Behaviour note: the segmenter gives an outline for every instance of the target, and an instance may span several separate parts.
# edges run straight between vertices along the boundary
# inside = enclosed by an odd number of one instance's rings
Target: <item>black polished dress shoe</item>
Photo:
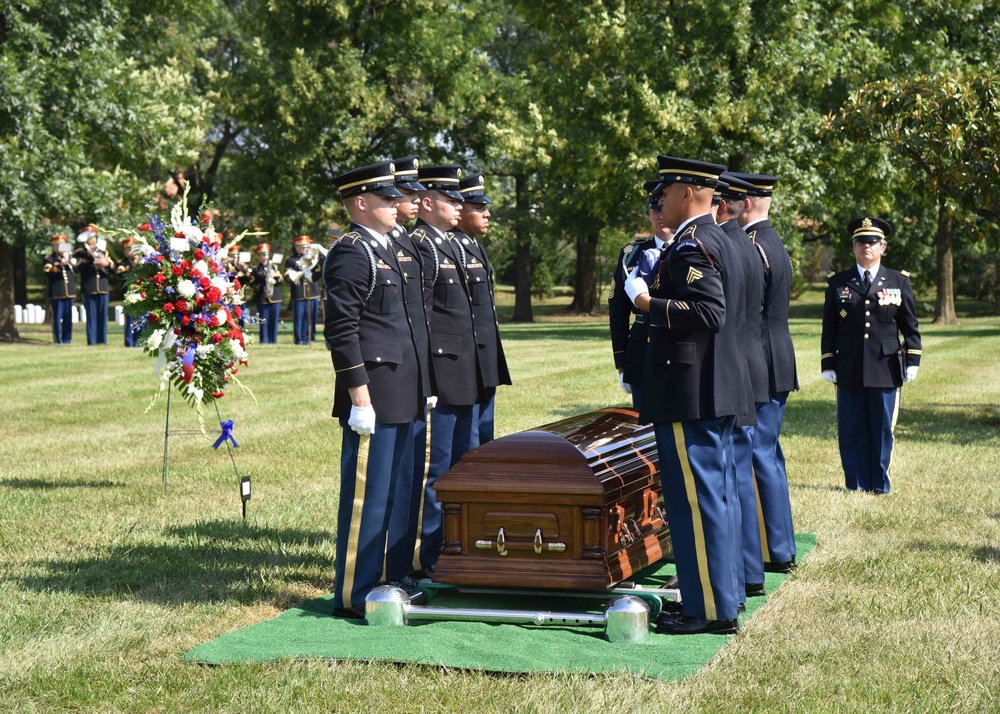
[[[356,607],[350,607],[334,608],[332,614],[336,617],[354,619],[364,619],[365,615],[364,608]]]
[[[745,594],[747,598],[765,596],[766,594],[765,583],[745,583]]]
[[[785,573],[791,573],[796,566],[794,557],[789,561],[764,563],[764,568],[766,572]]]
[[[738,633],[739,627],[737,620],[708,620],[681,615],[669,620],[658,621],[655,630],[658,634],[677,635],[708,634],[718,634],[729,635]]]
[[[682,604],[671,600],[664,600],[662,603],[661,612],[657,619],[657,623],[675,618],[683,613],[683,608]]]

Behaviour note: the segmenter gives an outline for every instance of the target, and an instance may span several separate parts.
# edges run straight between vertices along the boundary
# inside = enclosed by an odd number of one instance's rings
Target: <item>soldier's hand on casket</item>
[[[915,380],[917,376],[918,370],[918,366],[908,366],[905,371],[904,382],[911,382]]]
[[[837,373],[833,370],[824,370],[821,375],[823,379],[834,384],[838,383],[837,382]]]
[[[431,396],[426,398],[426,405],[427,409],[433,409],[436,407],[438,400],[438,396]]]
[[[638,268],[635,268],[629,275],[624,284],[624,288],[626,293],[634,305],[637,296],[650,292],[644,279],[638,276]]]
[[[624,375],[621,371],[618,376],[619,376],[619,382],[622,389],[626,394],[631,394],[632,392],[630,384],[624,381]]]
[[[374,433],[376,417],[373,407],[369,405],[364,407],[352,406],[348,423],[352,430],[361,435],[368,435]]]

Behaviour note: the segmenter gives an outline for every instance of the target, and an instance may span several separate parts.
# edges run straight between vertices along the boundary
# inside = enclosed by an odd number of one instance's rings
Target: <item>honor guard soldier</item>
[[[131,273],[138,262],[140,257],[132,252],[132,246],[138,243],[138,239],[132,236],[122,239],[123,259],[116,265],[116,272],[122,283],[123,290],[127,288],[131,281]],[[124,347],[136,347],[138,335],[134,329],[134,319],[126,313],[124,317]]]
[[[760,338],[764,283],[764,263],[761,249],[753,243],[737,221],[745,208],[748,191],[752,188],[750,184],[727,172],[721,175],[716,219],[738,254],[743,275],[744,293],[741,303],[745,307],[740,339],[741,354],[747,362],[753,408],[751,417],[735,426],[733,441],[733,472],[740,506],[742,567],[744,592],[747,597],[766,595],[764,584],[764,568],[752,457],[753,435],[756,424],[756,405],[769,402],[769,377],[766,359]]]
[[[294,345],[308,345],[315,328],[321,291],[322,267],[326,249],[319,250],[320,246],[314,246],[312,239],[307,235],[300,235],[293,240],[295,254],[287,258],[285,263],[286,275],[291,286],[293,317],[293,327]]]
[[[760,506],[762,550],[766,571],[790,572],[795,563],[795,544],[785,459],[780,441],[780,435],[788,393],[798,389],[794,349],[788,323],[788,311],[791,298],[792,268],[790,257],[768,218],[774,188],[778,180],[777,176],[733,172],[733,176],[749,183],[745,207],[738,220],[750,238],[761,251],[765,273],[763,306],[761,316],[761,339],[769,375],[769,400],[757,404],[757,423],[753,436],[753,467]]]
[[[70,344],[72,337],[72,310],[76,294],[74,261],[71,256],[71,243],[65,234],[57,234],[50,239],[52,254],[44,259],[43,266],[47,281],[47,294],[51,305],[53,340],[55,344]]]
[[[890,491],[890,467],[902,384],[916,379],[922,352],[914,299],[907,271],[894,271],[880,264],[892,226],[886,221],[872,216],[852,220],[848,228],[852,237],[856,266],[831,276],[825,297],[821,346],[822,377],[836,385],[838,440],[846,488],[884,494]]]
[[[643,187],[647,195],[647,211],[653,234],[652,238],[637,238],[623,248],[614,271],[608,301],[610,330],[614,362],[618,372],[619,384],[624,392],[631,395],[633,406],[639,408],[641,400],[641,386],[646,350],[646,313],[635,307],[621,288],[630,272],[639,265],[640,259],[647,254],[652,257],[656,251],[661,251],[673,241],[673,231],[664,225],[661,202],[661,193],[656,191],[660,182],[658,178],[644,183]]]
[[[417,217],[421,193],[427,189],[418,181],[419,160],[415,155],[393,160],[396,188],[402,196],[397,207],[396,224],[391,232],[403,281],[403,295],[416,349],[422,393],[428,396],[419,416],[409,424],[406,449],[397,482],[389,524],[385,575],[386,581],[409,590],[418,584],[408,574],[420,566],[414,565],[421,514],[421,500],[427,472],[427,421],[430,410],[436,405],[430,365],[430,284],[433,280],[433,265],[427,264],[417,244],[410,238],[404,225]]]
[[[420,512],[421,527],[413,569],[429,574],[437,562],[442,544],[442,513],[433,488],[436,479],[451,468],[472,446],[473,408],[484,393],[478,360],[477,339],[472,314],[472,299],[468,281],[468,251],[453,235],[452,230],[457,225],[462,207],[462,195],[458,192],[462,170],[457,164],[418,168],[418,180],[427,190],[420,196],[419,217],[411,237],[421,251],[425,265],[430,269],[430,334],[431,366],[438,403],[431,413],[429,463]]]
[[[383,576],[389,519],[396,484],[407,443],[409,424],[419,416],[427,395],[423,394],[417,356],[403,291],[404,280],[389,233],[396,224],[396,208],[400,193],[396,190],[391,160],[350,170],[334,179],[351,220],[350,230],[331,249],[323,268],[327,309],[324,334],[330,347],[336,378],[333,416],[339,418],[342,429],[341,484],[337,523],[334,612],[343,616],[363,617],[365,597]]]
[[[661,614],[656,630],[666,634],[735,633],[741,594],[737,589],[735,536],[738,516],[734,487],[729,474],[730,442],[737,414],[748,408],[741,396],[742,375],[736,333],[729,325],[729,312],[723,276],[729,270],[726,238],[710,213],[713,191],[724,166],[663,155],[659,158],[664,224],[675,228],[675,242],[661,254],[647,284],[634,270],[623,288],[636,305],[647,313],[648,342],[640,408],[640,421],[654,424],[664,499],[682,597],[682,612]]]
[[[278,325],[282,300],[282,296],[279,285],[284,279],[280,270],[271,260],[271,249],[268,243],[261,243],[255,249],[258,259],[258,265],[251,270],[251,286],[254,290],[260,324],[260,344],[276,344]]]
[[[467,257],[467,277],[472,300],[472,307],[478,357],[484,393],[473,407],[472,448],[493,440],[494,436],[496,386],[512,384],[499,332],[499,323],[495,305],[494,272],[487,255],[485,247],[480,241],[488,233],[490,213],[488,206],[493,202],[485,195],[485,180],[482,173],[474,173],[460,179],[459,192],[463,198],[463,208],[453,238],[464,247]]]
[[[92,225],[77,236],[77,241],[86,243],[73,254],[81,279],[81,291],[86,312],[86,328],[88,345],[107,344],[107,323],[109,299],[109,277],[114,270],[114,263],[108,255],[103,240],[98,238],[98,229]]]

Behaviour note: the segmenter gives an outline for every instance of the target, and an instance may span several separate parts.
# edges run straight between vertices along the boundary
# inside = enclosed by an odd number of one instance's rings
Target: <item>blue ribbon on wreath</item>
[[[222,433],[213,445],[213,449],[217,449],[228,440],[232,443],[233,447],[239,448],[237,443],[232,433],[233,431],[233,420],[228,420],[219,423],[222,429]]]

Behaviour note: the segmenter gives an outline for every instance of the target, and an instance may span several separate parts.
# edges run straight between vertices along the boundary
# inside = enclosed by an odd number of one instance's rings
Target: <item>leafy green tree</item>
[[[141,62],[124,49],[126,33],[131,29],[125,21],[124,3],[113,0],[82,0],[72,3],[53,3],[42,0],[18,0],[0,6],[0,340],[18,339],[14,323],[11,246],[46,246],[46,234],[69,230],[77,223],[117,224],[140,217],[149,194],[149,177],[194,157],[204,134],[204,100],[191,96],[189,78],[172,61],[152,65]]]

